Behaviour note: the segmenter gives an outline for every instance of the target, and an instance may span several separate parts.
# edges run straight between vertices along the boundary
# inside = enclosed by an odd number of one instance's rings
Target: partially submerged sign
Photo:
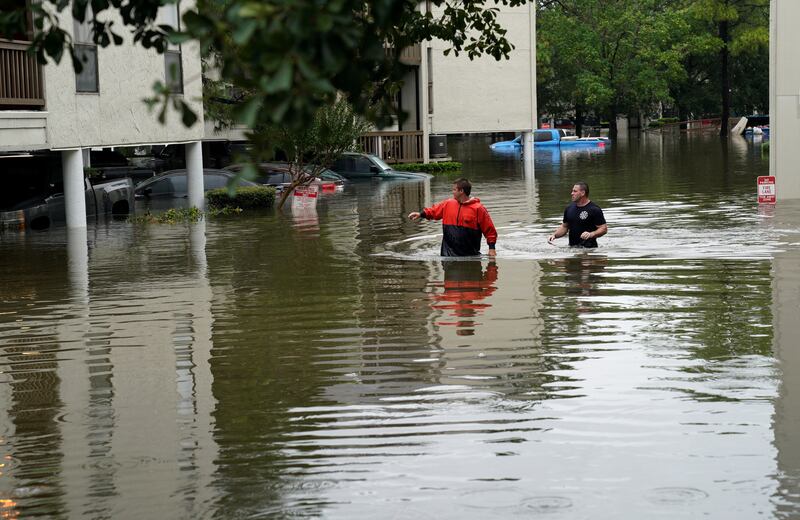
[[[775,176],[759,176],[757,179],[758,204],[776,204],[776,199]]]
[[[292,198],[292,205],[293,209],[298,208],[302,208],[315,207],[319,192],[318,186],[314,185],[309,186],[299,186],[295,188]]]

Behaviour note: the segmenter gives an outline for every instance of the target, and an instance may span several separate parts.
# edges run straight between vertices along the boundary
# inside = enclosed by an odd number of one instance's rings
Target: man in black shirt
[[[601,208],[589,200],[589,188],[587,183],[581,181],[574,185],[571,192],[572,202],[565,210],[562,223],[548,239],[549,243],[569,233],[569,245],[590,248],[598,247],[596,239],[607,233],[607,225]]]

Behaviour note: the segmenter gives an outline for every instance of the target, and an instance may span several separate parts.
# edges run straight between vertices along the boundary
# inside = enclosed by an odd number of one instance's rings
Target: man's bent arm
[[[569,232],[569,228],[566,223],[562,222],[561,224],[547,240],[551,242],[556,239],[564,236]]]
[[[608,228],[607,224],[602,224],[598,226],[598,227],[593,233],[592,231],[593,238],[598,238],[603,236],[608,232]]]

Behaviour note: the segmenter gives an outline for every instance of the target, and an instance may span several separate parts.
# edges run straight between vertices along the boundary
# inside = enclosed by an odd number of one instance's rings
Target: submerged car
[[[256,183],[275,187],[281,190],[290,186],[292,182],[292,176],[290,172],[288,163],[282,162],[272,162],[268,163],[261,163],[258,167],[258,175],[254,180]],[[319,187],[320,191],[325,192],[330,192],[343,189],[346,180],[341,176],[329,169],[325,169],[320,172],[315,180],[311,184]],[[225,170],[237,173],[244,169],[245,164],[235,164],[225,168]],[[307,170],[313,167],[307,166]]]
[[[187,173],[185,169],[168,171],[144,181],[137,185],[135,189],[135,199],[143,202],[147,209],[165,209],[177,206],[186,206],[181,200],[188,199]],[[227,187],[229,182],[236,177],[234,173],[224,170],[204,169],[204,190],[208,191],[214,189]],[[247,180],[239,179],[236,183],[237,187],[256,186],[259,184]]]
[[[51,154],[24,154],[15,156],[0,156],[0,169],[3,179],[3,188],[0,192],[0,229],[23,230],[27,229],[40,230],[46,229],[54,225],[65,224],[66,220],[62,167],[59,156]],[[111,181],[83,178],[86,216],[90,219],[104,215],[127,215],[133,210],[134,200],[134,189],[132,181],[127,178]]]
[[[376,155],[361,153],[349,152],[344,154],[331,165],[331,170],[348,179],[424,179],[433,177],[430,174],[418,172],[411,172],[394,169]]]
[[[555,147],[604,147],[610,143],[609,139],[605,137],[586,137],[568,136],[563,129],[537,129],[533,134],[534,148]],[[521,135],[512,140],[497,142],[490,145],[490,149],[494,151],[519,150],[522,148],[522,137]]]

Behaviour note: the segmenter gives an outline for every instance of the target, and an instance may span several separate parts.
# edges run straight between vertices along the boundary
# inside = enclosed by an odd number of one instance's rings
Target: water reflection
[[[61,231],[0,237],[0,517],[281,517],[370,518],[382,515],[446,518],[526,517],[540,513],[561,518],[590,518],[605,510],[629,518],[795,517],[800,508],[796,369],[794,342],[800,278],[797,274],[800,214],[755,207],[753,178],[768,167],[759,154],[720,147],[718,138],[652,136],[617,142],[603,153],[526,166],[519,158],[491,156],[484,138],[463,138],[450,147],[501,231],[497,260],[442,261],[438,258],[439,230],[423,230],[404,215],[449,195],[451,176],[420,183],[351,183],[342,194],[321,199],[309,227],[288,213],[267,212],[188,225],[140,227],[120,222],[92,228],[75,240]],[[561,217],[572,182],[586,176],[613,226],[599,251],[549,247],[545,238]]]
[[[495,262],[490,262],[484,272],[480,261],[444,261],[443,265],[444,271],[444,281],[431,284],[434,291],[431,296],[433,302],[430,307],[443,313],[443,319],[435,323],[438,326],[455,326],[457,336],[470,336],[475,334],[475,327],[481,324],[474,319],[492,304],[481,302],[497,290],[498,269]]]

